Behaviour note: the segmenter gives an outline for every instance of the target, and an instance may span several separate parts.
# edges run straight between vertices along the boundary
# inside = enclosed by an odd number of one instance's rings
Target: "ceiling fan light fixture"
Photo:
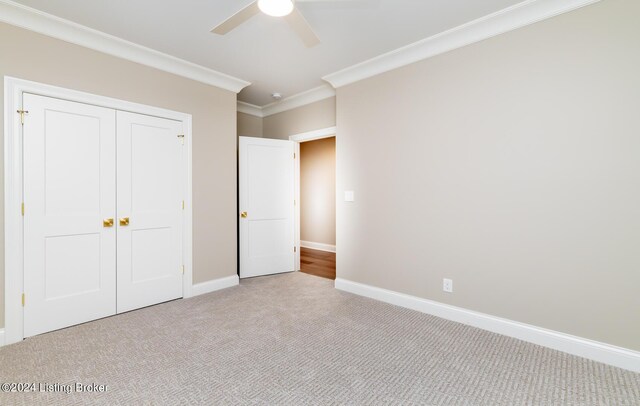
[[[266,14],[270,16],[277,17],[282,17],[287,15],[291,13],[294,8],[294,4],[293,0],[258,0],[258,6],[261,11]]]

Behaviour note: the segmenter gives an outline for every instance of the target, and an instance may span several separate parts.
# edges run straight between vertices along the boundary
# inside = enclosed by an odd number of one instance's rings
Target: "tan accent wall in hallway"
[[[236,97],[234,93],[48,37],[9,25],[0,22],[0,76],[10,76],[188,113],[193,114],[193,235],[194,283],[235,275],[237,271],[236,242]],[[4,217],[0,217],[0,329],[4,324]],[[4,211],[4,199],[0,199],[0,210]],[[5,181],[2,173],[0,182]],[[0,165],[1,172],[5,165]]]
[[[284,139],[288,139],[289,136],[306,132],[336,126],[336,98],[332,97],[317,102],[280,113],[265,117],[263,120],[263,137],[267,138]]]
[[[640,350],[640,71],[640,1],[605,0],[593,5],[338,89],[337,124],[337,191],[355,190],[354,203],[337,202],[338,277],[636,350]],[[454,279],[454,293],[442,292],[442,278]]]
[[[255,137],[261,138],[263,135],[263,118],[254,116],[249,114],[238,112],[237,115],[237,130],[238,136],[242,136]]]
[[[318,140],[300,143],[300,192],[301,240],[305,241],[331,245],[335,245],[336,220],[335,215],[336,196],[335,191],[335,136]]]

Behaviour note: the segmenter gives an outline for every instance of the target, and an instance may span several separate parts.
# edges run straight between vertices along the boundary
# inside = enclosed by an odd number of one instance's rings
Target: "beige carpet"
[[[180,404],[233,405],[358,405],[375,404],[466,405],[640,405],[640,375],[423,314],[334,290],[331,281],[297,273],[242,281],[240,286],[191,299],[172,302],[32,338],[18,344],[0,348],[0,382],[76,383],[108,385],[108,392],[99,394],[66,394],[62,393],[0,394],[0,405],[79,404],[176,405]]]

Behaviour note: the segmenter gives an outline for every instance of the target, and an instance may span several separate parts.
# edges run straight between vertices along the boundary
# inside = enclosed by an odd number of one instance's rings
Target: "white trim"
[[[293,95],[276,102],[271,103],[261,107],[253,104],[237,101],[237,111],[240,112],[262,118],[290,110],[332,97],[336,95],[335,89],[326,84],[321,86]]]
[[[432,315],[486,330],[571,354],[636,372],[640,372],[640,352],[635,351],[555,331],[490,315],[461,308],[425,299],[338,278],[335,282],[335,288],[341,290]]]
[[[211,69],[122,39],[105,33],[9,0],[0,0],[0,21],[35,32],[131,61],[237,93],[251,83]]]
[[[248,114],[256,117],[263,118],[264,114],[261,107],[248,103],[240,101],[238,101],[237,104],[237,111],[241,113]]]
[[[12,85],[12,79],[5,77],[4,82],[4,155],[5,183],[4,187],[5,209],[4,213],[5,219],[5,265],[4,269],[5,287],[4,297],[5,307],[5,323],[4,327],[5,343],[13,343],[23,340],[23,310],[21,304],[21,297],[23,290],[23,235],[21,209],[22,197],[22,142],[20,121],[16,113],[16,106],[21,109],[22,93],[17,86]]]
[[[336,136],[337,131],[337,127],[333,126],[335,127],[330,127],[311,131],[294,135],[289,136],[289,140],[297,142],[304,142],[333,137]]]
[[[0,329],[0,347],[4,346],[5,344],[5,334],[4,329]]]
[[[21,297],[23,290],[23,227],[21,211],[22,197],[22,130],[19,117],[16,113],[22,106],[22,93],[29,93],[136,113],[171,119],[183,122],[187,152],[187,158],[184,163],[186,176],[184,229],[183,236],[183,259],[185,267],[183,282],[183,297],[192,297],[193,262],[192,251],[192,116],[188,114],[62,88],[5,76],[4,81],[4,90],[5,110],[4,114],[5,172],[5,321],[4,331],[7,344],[23,340],[23,309],[21,305]]]
[[[300,107],[332,97],[336,95],[335,89],[326,84],[288,97],[276,102],[263,106],[262,111],[265,117]]]
[[[192,181],[193,177],[192,130],[192,116],[189,114],[183,119],[185,135],[184,141],[187,155],[185,166],[186,181],[185,194],[184,198],[185,202],[183,222],[183,264],[185,268],[183,276],[183,298],[188,298],[192,296],[193,278],[193,196]]]
[[[300,242],[300,246],[306,248],[322,251],[334,253],[336,252],[336,247],[337,246],[328,244],[313,242],[305,241],[301,240]]]
[[[384,54],[323,77],[325,81],[338,88],[422,60],[496,36],[600,1],[601,0],[528,0],[523,2],[470,22]]]
[[[301,232],[300,228],[301,210],[301,201],[300,197],[301,193],[300,186],[300,142],[294,142],[295,159],[294,166],[294,197],[295,201],[294,214],[294,241],[295,247],[297,247],[294,258],[294,271],[301,271],[301,249],[300,238]]]
[[[193,285],[192,293],[192,297],[198,296],[223,289],[235,286],[239,284],[239,277],[236,275],[232,276],[221,278]]]
[[[300,143],[337,136],[337,127],[334,126],[289,136],[289,140],[295,142],[296,156],[300,157]],[[301,217],[300,208],[300,203],[295,206],[294,221],[295,247],[302,247],[303,241],[300,240],[301,231],[300,230]],[[295,165],[294,190],[296,202],[300,202],[300,159],[297,159]],[[296,270],[300,270],[300,250],[296,250],[295,260]],[[328,252],[335,252],[335,246],[333,246],[333,251]],[[317,243],[308,243],[312,245]],[[324,251],[327,249],[319,249]]]

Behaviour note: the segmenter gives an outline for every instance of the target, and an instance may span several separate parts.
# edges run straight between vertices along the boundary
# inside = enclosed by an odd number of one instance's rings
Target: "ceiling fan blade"
[[[292,13],[285,17],[284,17],[288,23],[291,27],[302,40],[306,47],[310,48],[315,46],[319,44],[320,42],[319,38],[316,35],[307,21],[299,10],[295,8]]]
[[[226,34],[257,14],[260,13],[260,9],[258,7],[257,1],[255,1],[250,4],[236,13],[232,16],[211,30],[211,32],[217,34],[222,35]]]

